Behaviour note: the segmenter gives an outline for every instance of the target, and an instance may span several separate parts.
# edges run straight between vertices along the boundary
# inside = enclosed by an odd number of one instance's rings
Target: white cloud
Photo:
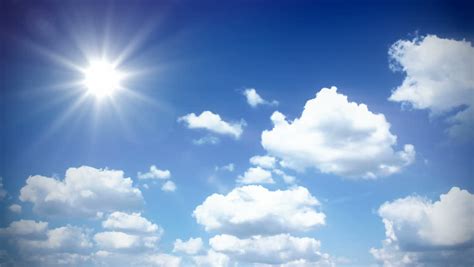
[[[274,169],[273,172],[278,175],[282,177],[282,178],[286,184],[294,184],[296,181],[296,177],[286,174],[285,172],[279,169]]]
[[[178,257],[173,255],[162,253],[158,254],[154,254],[146,256],[145,261],[147,263],[153,265],[151,266],[164,267],[177,267],[181,266],[181,259]]]
[[[215,167],[215,171],[219,171],[221,170],[226,171],[233,172],[235,168],[235,165],[233,163],[229,163],[229,164],[219,167],[217,166]]]
[[[411,40],[400,40],[393,44],[389,51],[389,56],[392,61],[391,68],[405,73],[406,77],[401,85],[394,90],[388,100],[410,104],[414,109],[427,109],[434,115],[446,114],[456,108],[463,107],[470,110],[463,114],[459,112],[447,120],[451,125],[447,132],[452,136],[461,137],[474,136],[474,131],[472,127],[474,123],[474,116],[467,116],[473,113],[474,93],[474,75],[472,74],[474,58],[474,48],[469,41],[438,38],[433,34]]]
[[[147,218],[142,217],[140,213],[132,213],[116,212],[112,212],[105,221],[101,222],[104,229],[112,230],[116,230],[126,232],[147,234],[156,233],[161,233],[163,232],[162,228],[146,219]]]
[[[9,210],[12,212],[17,213],[21,213],[22,211],[22,206],[21,206],[17,204],[13,204],[9,206]]]
[[[84,229],[77,227],[68,225],[61,227],[56,228],[46,231],[46,239],[25,239],[21,238],[16,240],[21,250],[26,251],[31,251],[34,253],[38,253],[42,251],[54,251],[71,252],[75,252],[92,248],[93,245],[90,239],[88,232]]]
[[[295,187],[285,190],[281,190],[271,191],[261,186],[255,185],[251,186],[245,186],[236,188],[226,195],[216,194],[211,195],[200,205],[194,210],[193,215],[196,219],[198,223],[204,226],[206,231],[218,231],[222,233],[231,234],[239,236],[246,236],[258,234],[275,234],[296,231],[307,231],[325,223],[325,215],[315,209],[319,204],[318,200],[304,187]]]
[[[185,122],[188,128],[193,129],[205,129],[212,132],[219,134],[226,135],[230,135],[237,139],[240,138],[243,131],[243,127],[245,126],[245,121],[241,120],[240,122],[230,123],[223,120],[221,118],[218,114],[213,113],[210,111],[204,111],[197,117],[195,113],[191,113],[179,118],[177,122]]]
[[[247,102],[250,106],[254,108],[258,106],[259,105],[278,105],[278,101],[272,100],[274,101],[268,101],[262,98],[257,92],[254,88],[248,88],[244,90],[243,94],[246,98]]]
[[[262,167],[263,168],[272,169],[274,168],[276,163],[276,159],[273,157],[267,155],[263,156],[259,156],[258,155],[254,156],[249,160],[251,164]]]
[[[174,243],[174,247],[173,252],[183,252],[187,254],[193,255],[198,253],[203,247],[203,243],[201,238],[190,238],[190,239],[186,241],[182,241],[181,239],[177,239]]]
[[[243,184],[273,184],[274,182],[271,172],[260,167],[250,167],[244,174],[244,175],[238,177],[237,182]]]
[[[104,232],[99,232],[94,235],[94,239],[100,249],[106,250],[116,250],[120,251],[131,250],[137,250],[152,249],[156,248],[156,244],[159,240],[159,235],[144,235],[130,234],[118,231],[108,231]]]
[[[3,179],[0,175],[0,200],[2,200],[7,194],[7,193],[3,186]]]
[[[193,259],[196,266],[201,267],[224,267],[229,266],[229,261],[230,263],[229,257],[225,255],[226,254],[219,253],[213,250],[209,250],[206,255],[204,255],[194,256]]]
[[[415,157],[415,151],[413,145],[405,145],[403,151],[394,152],[393,147],[396,143],[397,137],[390,132],[390,125],[383,114],[376,114],[369,111],[366,105],[348,101],[345,95],[337,93],[337,87],[323,89],[317,93],[315,98],[307,101],[300,118],[288,122],[284,115],[277,111],[270,117],[275,127],[271,130],[262,131],[262,146],[272,155],[282,158],[281,165],[298,170],[313,167],[324,173],[329,173],[352,178],[375,178],[400,172],[402,168],[412,163]]]
[[[167,181],[162,185],[161,190],[167,192],[174,192],[177,188],[174,182],[170,181]]]
[[[37,236],[45,233],[48,227],[48,223],[46,222],[39,221],[37,222],[33,220],[21,220],[17,221],[11,222],[9,226],[5,228],[0,228],[0,235],[15,236]]]
[[[150,166],[149,172],[144,173],[138,172],[138,174],[137,175],[139,179],[169,179],[171,176],[171,172],[168,170],[162,170],[158,169],[155,165],[151,165],[153,166]]]
[[[306,237],[294,237],[288,234],[282,234],[271,236],[253,236],[249,238],[243,239],[230,235],[216,235],[208,241],[213,250],[223,253],[240,262],[263,264],[283,264],[295,261],[302,260],[315,262],[322,258],[322,254],[320,251],[320,241]]]
[[[20,191],[20,200],[24,202],[32,202],[34,211],[42,214],[53,215],[76,216],[89,216],[93,217],[100,212],[112,212],[118,210],[129,210],[136,209],[142,206],[143,200],[141,192],[138,188],[134,187],[130,178],[125,178],[123,171],[104,169],[98,169],[85,166],[77,168],[69,168],[66,172],[64,180],[60,180],[53,178],[37,175],[31,176],[26,180],[26,184]]]
[[[468,257],[469,253],[474,252],[472,245],[474,241],[474,230],[472,226],[474,215],[474,196],[467,191],[454,187],[446,194],[442,194],[439,201],[434,202],[418,196],[412,196],[385,203],[379,208],[378,213],[382,217],[386,231],[386,238],[383,242],[383,247],[379,249],[372,248],[370,251],[375,258],[386,266],[423,266],[423,264],[444,266],[448,263],[460,262],[466,266],[474,264],[474,258]]]
[[[144,252],[146,253],[138,252],[123,252],[99,250],[100,251],[95,252],[93,256],[94,264],[91,266],[115,266],[113,267],[139,266],[154,267],[152,266],[161,267],[177,267],[181,266],[181,258],[176,256],[164,253],[152,252]]]

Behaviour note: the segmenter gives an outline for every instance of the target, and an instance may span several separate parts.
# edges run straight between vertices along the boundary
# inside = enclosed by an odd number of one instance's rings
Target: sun
[[[98,98],[101,98],[107,96],[112,96],[115,92],[121,88],[121,82],[123,79],[123,74],[111,63],[104,60],[96,60],[91,62],[90,62],[89,66],[83,71],[84,77],[83,83],[86,88],[88,93]]]

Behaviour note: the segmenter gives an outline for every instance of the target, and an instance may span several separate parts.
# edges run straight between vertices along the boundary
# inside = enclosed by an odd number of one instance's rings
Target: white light
[[[120,83],[123,77],[120,72],[116,69],[114,65],[108,62],[104,61],[93,61],[89,66],[84,72],[85,77],[84,82],[85,87],[88,89],[88,93],[92,94],[99,98],[106,96],[111,96],[116,90],[120,89],[121,85]]]

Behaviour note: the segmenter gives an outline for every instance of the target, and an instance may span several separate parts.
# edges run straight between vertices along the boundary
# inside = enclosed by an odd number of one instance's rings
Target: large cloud
[[[210,111],[205,111],[200,114],[197,117],[195,113],[191,113],[181,117],[177,120],[180,122],[185,122],[188,128],[193,129],[205,129],[212,132],[219,134],[232,136],[237,139],[240,137],[243,132],[243,127],[245,126],[245,122],[242,120],[239,122],[230,123],[222,120],[220,116]]]
[[[393,147],[396,143],[397,137],[390,132],[390,125],[383,114],[376,114],[369,111],[366,105],[348,101],[346,96],[338,93],[336,87],[322,89],[315,98],[307,101],[301,116],[292,121],[287,121],[283,114],[276,112],[270,117],[275,127],[271,130],[265,130],[262,134],[261,144],[270,154],[280,157],[284,166],[296,169],[301,169],[312,167],[317,169],[324,173],[331,173],[347,177],[358,178],[374,178],[399,172],[404,167],[414,162],[415,152],[413,145],[405,145],[404,150],[396,152]]]
[[[449,112],[456,108],[465,107],[464,111],[459,112],[447,120],[452,124],[448,131],[451,136],[464,137],[472,137],[474,133],[474,118],[473,114],[474,94],[474,77],[473,73],[474,49],[470,42],[464,40],[460,41],[440,38],[434,35],[429,35],[413,40],[400,40],[393,44],[389,51],[389,55],[392,61],[391,68],[404,72],[406,76],[402,84],[393,91],[389,100],[408,104],[417,109],[429,109],[433,115],[438,115]]]
[[[378,213],[382,217],[386,231],[386,239],[383,243],[383,247],[379,249],[371,249],[372,255],[386,266],[434,266],[444,266],[448,263],[454,266],[471,266],[474,262],[472,256],[474,241],[474,229],[473,225],[474,213],[474,196],[467,191],[454,187],[449,192],[440,196],[440,200],[435,202],[418,196],[412,196],[385,203],[379,208]]]
[[[296,187],[285,190],[281,190],[271,191],[261,186],[255,185],[236,188],[226,195],[216,194],[211,195],[200,205],[195,209],[193,214],[199,224],[203,225],[206,231],[218,231],[222,233],[232,234],[240,236],[247,236],[257,234],[275,234],[296,231],[307,231],[325,223],[325,215],[315,209],[319,204],[318,200],[304,187]]]
[[[143,201],[141,191],[137,188],[133,187],[132,179],[124,177],[124,171],[104,169],[98,169],[91,167],[83,166],[78,168],[69,168],[63,180],[37,175],[31,176],[27,179],[26,184],[20,191],[20,200],[26,202],[31,202],[35,211],[42,214],[53,215],[78,216],[94,216],[99,213],[108,212],[112,212],[118,210],[130,210],[142,207]]]
[[[288,234],[280,234],[272,236],[253,236],[250,238],[243,239],[230,235],[217,235],[210,239],[209,243],[213,250],[223,253],[240,262],[250,263],[271,264],[283,264],[300,260],[315,262],[323,258],[328,258],[328,255],[321,254],[319,251],[320,247],[320,242],[312,238],[304,237],[294,237]]]

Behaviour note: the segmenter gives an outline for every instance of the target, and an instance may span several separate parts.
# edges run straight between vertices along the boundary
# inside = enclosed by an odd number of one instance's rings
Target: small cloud
[[[177,188],[174,182],[170,181],[167,181],[162,185],[161,190],[167,192],[174,192],[176,189]]]
[[[4,178],[0,177],[0,200],[2,200],[7,194],[7,193],[3,186],[3,179]]]
[[[151,165],[153,166],[150,166],[149,172],[144,173],[138,172],[137,176],[138,176],[139,179],[169,179],[171,176],[171,174],[169,170],[162,170],[158,169],[155,165]]]
[[[205,129],[214,133],[224,135],[228,135],[232,136],[238,140],[243,132],[243,128],[246,124],[244,120],[242,120],[239,122],[227,122],[222,119],[219,114],[216,114],[210,111],[203,111],[198,117],[195,113],[191,113],[184,116],[178,118],[178,122],[184,122],[189,129]]]
[[[11,204],[13,205],[9,206],[9,210],[14,213],[18,213],[18,214],[22,212],[22,207],[20,205],[16,204]]]
[[[242,175],[238,177],[237,182],[243,184],[271,184],[275,183],[272,177],[272,173],[271,172],[260,167],[251,167]]]
[[[181,239],[177,239],[174,243],[174,247],[173,252],[183,252],[187,254],[192,255],[197,254],[203,247],[203,242],[201,238],[190,238],[190,239],[186,241],[182,241]]]
[[[276,163],[276,159],[274,157],[268,156],[260,156],[256,155],[258,156],[254,156],[249,160],[251,164],[262,167],[263,168],[269,169],[273,169],[274,168]]]
[[[221,140],[217,137],[210,135],[197,139],[195,139],[191,142],[196,145],[203,145],[208,144],[215,145],[219,143],[220,141]]]
[[[220,171],[220,170],[224,171],[233,172],[235,168],[235,167],[233,163],[229,163],[229,164],[219,167],[217,166],[215,167],[215,171]]]
[[[257,93],[256,89],[252,88],[248,88],[244,90],[243,94],[246,98],[247,102],[250,106],[254,108],[258,106],[259,105],[265,105],[276,106],[279,104],[277,100],[268,101],[264,99]]]

